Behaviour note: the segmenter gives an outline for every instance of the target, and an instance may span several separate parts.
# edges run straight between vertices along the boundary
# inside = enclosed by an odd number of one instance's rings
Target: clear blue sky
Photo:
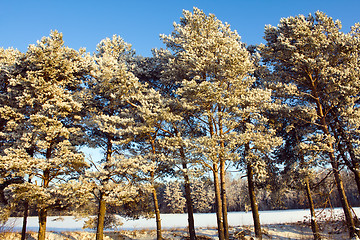
[[[0,0],[0,47],[6,48],[13,47],[25,52],[29,44],[33,44],[44,36],[48,36],[51,30],[57,30],[63,33],[65,45],[75,49],[84,47],[91,53],[95,51],[97,43],[102,39],[116,34],[121,36],[126,42],[130,43],[139,55],[150,56],[152,48],[165,47],[159,39],[159,34],[170,34],[173,29],[173,22],[179,22],[183,9],[190,10],[195,6],[201,9],[206,13],[214,13],[219,20],[230,23],[232,29],[237,30],[242,37],[242,41],[248,44],[257,44],[263,42],[263,33],[265,24],[277,25],[281,18],[300,14],[307,15],[319,10],[336,19],[340,19],[343,24],[343,31],[348,32],[351,26],[360,21],[360,0],[329,0],[325,1],[293,0],[286,1],[266,0],[205,0],[195,1],[185,0],[181,1],[169,0],[116,0],[87,1],[79,0],[46,0]]]

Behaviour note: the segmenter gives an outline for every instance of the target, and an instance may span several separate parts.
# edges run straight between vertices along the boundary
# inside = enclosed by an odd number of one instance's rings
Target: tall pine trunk
[[[47,209],[45,208],[40,208],[39,211],[39,227],[38,236],[38,240],[45,240],[46,227],[47,215]]]
[[[38,240],[45,240],[46,227],[47,217],[47,208],[45,207],[41,207],[39,210],[39,223]],[[45,169],[43,175],[43,179],[42,186],[44,189],[48,188],[50,180],[50,171],[49,169]],[[50,157],[51,152],[51,148],[50,147],[47,151],[46,156],[48,160]]]
[[[157,240],[162,240],[161,223],[161,219],[159,206],[158,201],[156,188],[155,183],[155,173],[153,170],[150,174],[150,179],[152,191],[154,208],[156,220],[157,238]],[[155,143],[155,138],[157,138],[149,134],[149,138],[152,150],[152,155],[153,153],[155,157],[156,152]],[[155,158],[154,160],[153,158],[153,162],[156,162]]]
[[[221,184],[219,178],[219,171],[218,162],[213,161],[213,167],[212,172],[213,170],[214,184],[215,197],[216,213],[217,218],[218,234],[219,240],[221,240],[225,239],[224,224],[223,209],[221,189]],[[215,135],[214,134],[213,120],[210,115],[208,117],[209,122],[208,120],[209,131],[211,138]]]
[[[337,134],[335,130],[335,138],[336,138],[338,142],[337,147],[338,150],[340,155],[345,163],[348,167],[354,174],[354,178],[357,185],[357,187],[359,195],[360,197],[360,173],[359,168],[357,163],[354,164],[354,162],[352,154],[349,152],[348,152],[350,156],[352,163],[350,163],[343,147],[340,142],[339,136]]]
[[[217,218],[218,234],[219,240],[224,240],[225,238],[224,230],[223,217],[223,213],[221,200],[220,187],[219,179],[218,174],[218,167],[216,163],[214,163],[213,166],[214,187],[215,192],[215,196],[216,214]]]
[[[185,196],[187,209],[188,217],[188,224],[190,240],[194,240],[196,239],[195,226],[194,219],[194,215],[193,204],[191,196],[191,189],[188,175],[186,174],[184,174],[185,182]]]
[[[354,178],[357,185],[358,192],[360,197],[360,168],[358,160],[356,156],[355,151],[347,133],[344,130],[344,129],[343,125],[339,119],[336,119],[336,127],[332,126],[333,129],[334,127],[334,133],[335,137],[338,141],[338,145],[337,145],[341,155],[345,163],[348,167],[354,174]],[[351,161],[349,161],[345,153],[345,151],[340,142],[340,135],[344,143],[346,151],[348,152]]]
[[[223,219],[224,231],[224,235],[225,239],[229,239],[229,231],[227,215],[227,206],[226,187],[226,183],[225,174],[226,176],[225,167],[225,163],[224,159],[220,159],[220,181],[221,199],[222,207]]]
[[[220,172],[220,187],[221,195],[222,207],[223,215],[224,235],[225,239],[229,239],[229,230],[227,214],[227,206],[226,185],[226,181],[225,160],[224,155],[225,149],[225,145],[224,140],[220,140],[220,145],[221,153],[219,154]],[[219,130],[219,134],[221,138],[222,138],[224,134],[223,129],[223,125],[222,117],[219,117],[219,123],[218,121],[219,127],[218,125]]]
[[[196,238],[195,230],[194,217],[193,203],[191,195],[191,191],[190,182],[189,176],[187,170],[188,169],[187,167],[184,150],[183,148],[180,148],[180,153],[182,161],[182,168],[187,171],[183,171],[183,175],[185,183],[184,185],[185,189],[185,196],[187,209],[188,219],[188,224],[190,240],[195,240]]]
[[[340,199],[344,213],[348,229],[349,229],[350,238],[355,238],[356,236],[360,237],[360,231],[356,229],[354,219],[353,219],[349,203],[346,196],[345,191],[343,184],[343,183],[339,170],[338,163],[334,161],[332,163],[331,161],[332,169],[335,178],[335,182],[337,187]],[[334,155],[333,158],[335,158]]]
[[[106,203],[104,199],[103,198],[103,193],[100,193],[99,198],[98,215],[97,221],[97,225],[96,240],[103,240],[103,235],[105,218],[106,210]]]
[[[310,211],[311,217],[311,226],[315,240],[320,240],[321,238],[321,237],[318,225],[316,220],[315,209],[313,201],[308,177],[305,177],[305,184],[306,192],[309,204]]]
[[[25,199],[24,206],[23,224],[22,227],[21,240],[25,240],[26,238],[27,221],[29,210],[29,203],[27,199]],[[31,158],[34,156],[35,148],[33,147],[28,149],[27,148],[27,152]],[[29,175],[28,182],[31,183],[31,175]]]
[[[347,198],[340,173],[339,166],[339,164],[335,157],[334,152],[334,148],[332,144],[327,145],[329,146],[332,151],[329,152],[329,156],[333,174],[334,174],[335,182],[338,192],[340,200],[344,213],[348,229],[349,229],[350,238],[353,238],[357,236],[360,236],[360,232],[356,229],[353,217],[351,212],[350,205]],[[322,122],[324,133],[329,136],[330,134],[328,129],[326,123],[325,119],[322,119]]]
[[[96,236],[96,240],[103,240],[104,225],[105,221],[106,209],[106,202],[104,199],[104,193],[100,191],[99,198],[98,214],[97,221]],[[113,138],[114,137],[110,134],[107,135],[105,162],[109,162],[111,158],[113,150],[112,148],[113,144],[112,142]],[[106,185],[109,179],[108,178],[101,182],[101,185]]]
[[[360,171],[359,169],[355,169],[352,171],[354,174],[355,182],[356,182],[358,190],[359,195],[360,197]]]
[[[338,192],[340,200],[344,213],[348,229],[349,229],[350,238],[352,238],[360,235],[359,231],[357,230],[356,229],[353,217],[351,212],[350,205],[347,198],[340,173],[339,166],[339,164],[335,157],[334,152],[335,151],[331,151],[329,152],[330,162],[332,167],[332,171],[334,175],[336,187],[337,187]],[[330,134],[327,128],[327,125],[323,124],[324,128],[324,132],[328,135]],[[330,143],[329,146],[332,150],[334,150],[333,146]],[[324,120],[323,123],[325,123]]]
[[[359,195],[360,197],[360,169],[359,164],[356,157],[354,149],[352,144],[345,133],[344,132],[342,128],[340,128],[340,133],[345,142],[347,151],[348,151],[351,160],[351,164],[349,161],[345,161],[346,164],[349,168],[354,174],[354,178],[357,185]]]
[[[28,216],[29,212],[29,203],[27,199],[25,199],[24,206],[23,224],[22,227],[21,240],[25,240],[26,238],[27,221]],[[28,182],[31,183],[31,177],[29,176]]]
[[[332,143],[328,143],[329,150],[328,154],[330,159],[330,163],[332,167],[332,171],[334,175],[335,181],[338,191],[339,197],[341,202],[349,232],[351,238],[358,236],[360,237],[358,229],[356,231],[354,220],[351,212],[349,203],[346,196],[342,180],[340,175],[339,164],[334,154],[335,148]],[[331,136],[329,131],[329,127],[323,109],[316,87],[315,82],[312,78],[312,76],[309,76],[312,86],[312,94],[314,98],[316,105],[317,114],[320,120],[322,130],[326,136]]]
[[[251,204],[252,213],[254,224],[255,231],[255,235],[257,239],[262,239],[262,234],[260,220],[257,202],[256,203],[255,186],[253,177],[254,173],[253,169],[250,163],[247,163],[247,172],[248,186],[249,196]]]
[[[21,240],[25,240],[26,238],[26,233],[27,223],[28,213],[29,209],[28,211],[29,205],[28,200],[25,199],[24,204],[24,208],[23,223],[22,227]]]
[[[155,186],[152,186],[152,191],[154,207],[156,220],[156,224],[157,240],[162,240],[161,223],[160,210],[159,208],[157,194]]]

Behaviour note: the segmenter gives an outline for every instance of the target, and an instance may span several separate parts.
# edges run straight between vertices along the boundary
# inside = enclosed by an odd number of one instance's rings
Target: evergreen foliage
[[[280,19],[278,26],[265,26],[265,44],[246,47],[237,32],[211,14],[207,15],[196,7],[192,11],[185,11],[171,34],[160,36],[167,49],[153,49],[153,57],[140,57],[119,35],[104,39],[98,44],[96,53],[90,55],[83,49],[75,50],[65,46],[62,34],[54,31],[29,47],[25,53],[12,49],[0,49],[0,221],[5,221],[11,214],[24,216],[24,237],[28,212],[39,215],[39,240],[45,240],[46,220],[49,214],[75,214],[83,216],[97,215],[87,225],[97,229],[96,240],[103,239],[103,232],[107,225],[117,225],[114,213],[133,218],[156,216],[157,239],[162,239],[160,212],[188,213],[190,239],[196,239],[193,212],[217,212],[219,239],[229,239],[227,211],[253,211],[256,238],[262,238],[258,210],[309,207],[314,238],[319,239],[314,207],[339,206],[343,208],[351,239],[360,235],[351,211],[351,205],[359,205],[360,191],[359,122],[360,64],[360,25],[356,23],[349,33],[342,32],[341,23],[321,12]],[[97,149],[103,154],[100,159],[86,159],[82,150],[84,146]],[[333,194],[333,189],[338,189],[338,195]],[[231,175],[229,170],[239,172]]]

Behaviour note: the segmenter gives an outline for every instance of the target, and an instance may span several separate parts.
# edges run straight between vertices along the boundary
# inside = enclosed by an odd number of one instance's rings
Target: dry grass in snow
[[[279,239],[283,240],[288,239],[300,240],[309,239],[313,239],[311,228],[308,223],[302,222],[297,223],[279,224],[269,224],[263,226],[263,239]],[[106,232],[105,235],[104,240],[128,240],[132,239],[147,240],[156,239],[156,230],[142,229],[144,230],[130,230]],[[320,223],[321,230],[323,239],[350,239],[344,225],[340,220],[335,222],[326,222]],[[46,237],[47,240],[91,240],[95,239],[95,232],[75,231],[73,232],[47,232]],[[242,226],[240,227],[230,227],[231,239],[254,239],[253,226]],[[163,239],[174,239],[183,240],[188,239],[186,229],[167,229],[163,231]],[[214,228],[198,228],[196,232],[199,240],[208,239],[217,239],[217,230]],[[13,240],[20,240],[20,233],[7,232],[5,233],[0,233],[0,239]],[[37,240],[37,232],[29,232],[26,239],[31,240]]]

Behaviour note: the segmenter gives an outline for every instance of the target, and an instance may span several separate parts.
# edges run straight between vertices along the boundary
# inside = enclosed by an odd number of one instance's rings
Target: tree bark
[[[360,170],[359,163],[354,150],[353,146],[348,137],[348,136],[343,130],[342,126],[339,126],[340,134],[344,140],[346,145],[346,148],[349,154],[351,160],[351,164],[349,161],[345,161],[345,163],[354,174],[355,180],[355,181],[357,185],[359,195],[360,197]]]
[[[103,240],[104,225],[105,221],[106,209],[106,202],[104,199],[104,193],[100,191],[99,198],[98,215],[97,219],[96,236],[96,240]],[[108,134],[107,137],[106,149],[105,162],[110,162],[113,150],[112,148],[113,144],[113,142],[112,144],[113,136],[110,134]],[[106,185],[109,180],[107,177],[105,180],[101,182],[101,185]],[[107,170],[107,168],[104,169]]]
[[[186,173],[184,177],[185,179],[185,195],[187,208],[188,216],[188,224],[190,240],[194,240],[196,239],[195,226],[194,219],[194,215],[193,204],[191,196],[191,190],[189,180],[189,178]]]
[[[40,208],[39,211],[39,227],[38,236],[38,240],[45,240],[46,227],[47,215],[47,209],[45,208]]]
[[[161,223],[160,211],[159,208],[157,194],[155,186],[153,186],[152,189],[152,193],[153,197],[154,207],[156,219],[157,236],[157,240],[162,240]]]
[[[105,219],[106,209],[106,203],[104,199],[103,198],[103,193],[100,193],[99,200],[98,214],[97,225],[96,240],[103,240],[104,223]]]
[[[184,149],[182,148],[180,148],[180,153],[182,161],[182,166],[185,171],[183,171],[183,175],[185,183],[184,185],[185,189],[185,196],[187,209],[188,219],[188,224],[190,240],[195,240],[196,238],[195,227],[194,220],[194,216],[193,203],[191,195],[191,190],[189,176],[187,172],[187,164],[186,163]]]
[[[360,235],[359,231],[355,227],[354,221],[350,210],[350,206],[347,199],[343,185],[343,183],[339,171],[338,161],[336,159],[334,154],[335,148],[332,143],[328,143],[329,150],[328,154],[330,159],[330,163],[332,167],[332,171],[334,175],[335,181],[338,191],[339,196],[342,206],[347,224],[349,230],[350,238],[353,238]],[[315,81],[313,80],[311,75],[309,75],[309,79],[311,83],[312,87],[312,94],[315,100],[316,106],[317,114],[320,120],[322,130],[326,136],[331,136],[325,114],[324,115],[323,107],[320,100],[316,87]]]
[[[355,181],[357,185],[359,195],[360,197],[360,169],[359,162],[357,158],[352,144],[350,141],[349,136],[344,130],[344,129],[343,125],[339,119],[335,118],[336,124],[335,126],[331,126],[334,130],[334,135],[338,142],[337,146],[340,153],[345,163],[348,167],[354,174]],[[349,160],[345,154],[345,150],[349,153],[350,158],[350,162]],[[341,138],[343,140],[344,144],[345,149],[344,149],[341,143]]]
[[[27,199],[25,199],[24,206],[23,224],[22,227],[21,240],[25,240],[26,239],[26,235],[27,221],[29,210],[29,203]],[[34,155],[34,148],[28,148],[27,151],[30,157],[33,157]],[[31,175],[29,175],[28,182],[31,183]]]
[[[253,220],[254,221],[255,235],[257,239],[262,239],[262,235],[260,219],[259,215],[258,206],[256,201],[255,190],[255,186],[253,177],[254,173],[253,169],[250,163],[247,163],[247,170],[248,188],[251,205]]]
[[[335,157],[334,152],[334,147],[330,144],[329,143],[329,147],[333,150],[329,152],[329,156],[333,174],[334,174],[335,182],[344,213],[348,229],[349,229],[350,238],[353,238],[357,236],[360,236],[360,232],[356,229],[353,217],[351,212],[350,205],[347,199],[342,180],[339,170],[338,162]],[[322,121],[324,133],[328,135],[330,135],[325,120]]]
[[[340,199],[344,213],[348,229],[349,229],[350,238],[355,238],[356,236],[360,236],[360,232],[356,229],[353,217],[352,216],[351,210],[345,192],[341,176],[339,172],[338,164],[337,162],[333,162],[331,163],[332,167],[332,170],[335,178],[335,182],[337,187]]]
[[[347,157],[345,153],[345,151],[341,144],[342,143],[338,143],[337,145],[337,149],[339,150],[340,155],[345,163],[348,167],[354,174],[354,178],[357,185],[357,187],[359,195],[360,197],[360,171],[357,163],[354,164],[354,161],[352,157],[351,156],[353,154],[350,154],[350,156],[352,162],[351,164]],[[340,141],[340,139],[337,140]],[[335,136],[336,138],[336,133]]]
[[[311,226],[315,240],[320,240],[321,238],[321,237],[318,225],[316,220],[315,209],[314,205],[310,188],[309,182],[309,178],[307,176],[305,179],[305,185],[307,197],[308,199],[311,216]]]
[[[356,182],[358,190],[359,195],[360,197],[360,171],[359,169],[355,169],[352,171],[354,174],[355,182]]]
[[[223,219],[224,231],[224,235],[225,239],[229,239],[229,231],[227,215],[227,206],[226,187],[226,183],[225,174],[226,176],[225,167],[225,163],[224,159],[220,159],[220,181],[221,199],[222,207]]]
[[[26,238],[26,231],[27,225],[28,211],[29,205],[28,200],[25,199],[24,206],[23,224],[22,227],[21,240],[25,240]]]
[[[46,227],[47,215],[47,208],[45,207],[41,207],[39,210],[39,225],[38,240],[45,240]],[[42,186],[45,190],[49,185],[50,179],[50,171],[51,170],[47,169],[45,171],[44,169]],[[48,160],[50,157],[51,149],[50,147],[47,151],[46,156]]]
[[[225,238],[224,232],[223,215],[222,216],[223,213],[221,200],[220,187],[218,173],[218,167],[216,163],[214,163],[213,166],[214,185],[215,195],[215,199],[216,211],[218,230],[218,234],[219,240],[224,240]]]

